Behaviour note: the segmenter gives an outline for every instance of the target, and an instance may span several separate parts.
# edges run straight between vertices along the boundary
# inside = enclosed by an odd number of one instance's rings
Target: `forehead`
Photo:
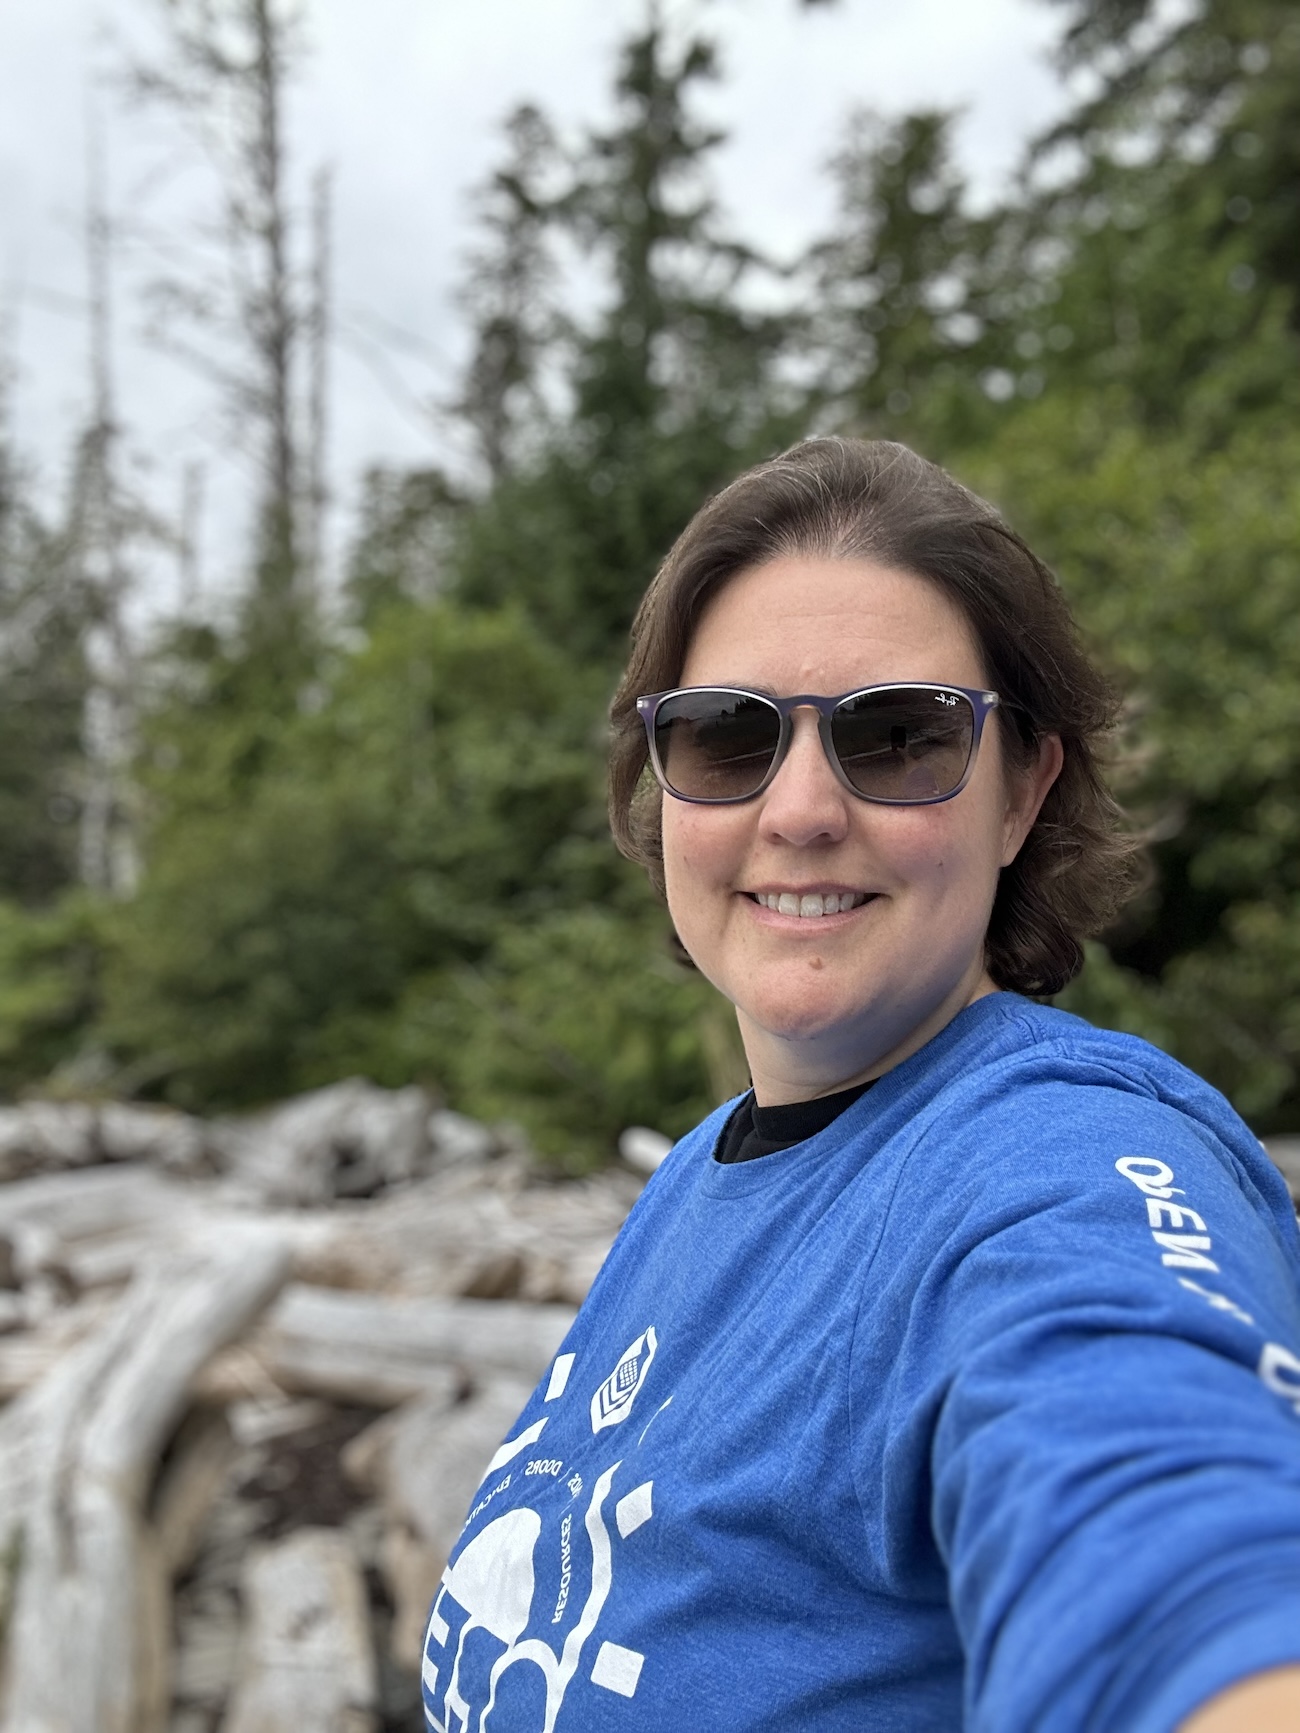
[[[986,683],[982,655],[964,612],[936,583],[917,574],[865,560],[791,554],[739,572],[707,604],[692,633],[681,678],[682,685],[721,684],[758,685],[779,694],[809,691],[831,694],[878,682],[914,680],[977,686]]]

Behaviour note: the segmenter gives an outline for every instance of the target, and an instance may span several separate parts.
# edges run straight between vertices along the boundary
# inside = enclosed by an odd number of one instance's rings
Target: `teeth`
[[[774,912],[806,918],[817,918],[856,908],[868,900],[863,893],[851,893],[807,894],[800,896],[790,892],[780,893],[758,893],[757,900]]]

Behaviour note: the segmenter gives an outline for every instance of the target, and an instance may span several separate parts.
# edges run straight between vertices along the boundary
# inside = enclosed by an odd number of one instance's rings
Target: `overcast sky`
[[[519,100],[534,100],[569,133],[606,118],[617,43],[643,17],[643,0],[307,0],[309,55],[291,112],[291,144],[300,186],[317,163],[335,170],[337,303],[354,340],[334,355],[331,456],[337,544],[345,537],[358,474],[371,462],[416,464],[442,455],[437,427],[416,406],[448,385],[461,344],[453,291],[469,232],[467,194],[497,159],[500,121]],[[892,113],[924,105],[961,106],[960,153],[979,193],[994,196],[1028,137],[1058,114],[1064,97],[1046,59],[1060,16],[1045,0],[854,0],[803,10],[792,0],[669,0],[670,16],[696,20],[720,41],[725,79],[709,96],[710,111],[730,135],[715,164],[723,205],[738,233],[787,255],[828,225],[831,198],[822,167],[856,104]],[[58,484],[87,399],[82,224],[89,91],[95,70],[113,62],[105,34],[147,41],[155,0],[5,0],[0,9],[0,302],[13,378],[10,420],[47,496]],[[130,281],[144,269],[138,257],[121,265],[115,324],[117,390],[145,487],[163,511],[176,508],[186,464],[204,467],[202,546],[206,585],[219,587],[239,558],[240,465],[204,387],[191,372],[143,344]],[[111,204],[158,215],[201,197],[202,170],[183,167],[172,133],[99,98]],[[157,191],[159,169],[171,164],[170,190]]]

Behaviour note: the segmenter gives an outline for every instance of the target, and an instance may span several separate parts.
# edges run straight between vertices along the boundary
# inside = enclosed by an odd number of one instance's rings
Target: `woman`
[[[1063,987],[1133,882],[1133,863],[1095,759],[1112,707],[1048,572],[989,507],[901,446],[815,439],[742,477],[696,515],[645,597],[613,716],[612,816],[616,839],[659,883],[690,958],[735,1005],[754,1086],[683,1139],[644,1191],[560,1354],[486,1474],[430,1616],[424,1679],[430,1726],[487,1733],[984,1729],[1255,1730],[1300,1727],[1300,1244],[1286,1190],[1250,1133],[1217,1093],[1152,1048],[1033,1003]]]

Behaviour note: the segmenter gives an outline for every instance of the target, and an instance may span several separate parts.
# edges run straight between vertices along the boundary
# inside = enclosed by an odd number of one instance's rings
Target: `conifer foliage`
[[[704,92],[725,71],[710,41],[670,29],[654,9],[621,48],[609,125],[573,139],[533,107],[508,121],[465,280],[471,356],[443,408],[473,458],[470,473],[380,472],[367,478],[340,623],[326,625],[297,577],[302,555],[265,514],[245,610],[224,628],[186,620],[154,645],[136,754],[143,876],[130,898],[95,898],[77,886],[73,852],[86,623],[55,532],[22,513],[18,471],[0,492],[0,634],[10,727],[0,750],[0,1081],[12,1089],[67,1081],[203,1107],[246,1104],[359,1071],[387,1083],[425,1079],[470,1113],[519,1120],[558,1162],[603,1160],[629,1122],[677,1132],[745,1081],[732,1023],[711,988],[672,960],[664,914],[608,843],[603,820],[602,719],[637,598],[674,536],[703,498],[749,462],[826,427],[908,439],[996,499],[1052,562],[1129,701],[1117,778],[1153,853],[1151,889],[1094,952],[1068,1003],[1162,1042],[1223,1086],[1260,1129],[1300,1129],[1300,228],[1300,20],[1288,0],[1197,0],[1171,25],[1149,0],[1048,0],[1061,14],[1060,61],[1084,92],[1063,124],[1035,145],[1001,208],[973,208],[946,113],[849,117],[831,173],[839,204],[831,229],[797,259],[767,260],[719,212],[710,175],[719,136],[702,118]],[[266,612],[268,595],[297,597],[292,630]],[[305,510],[287,471],[265,497]]]

